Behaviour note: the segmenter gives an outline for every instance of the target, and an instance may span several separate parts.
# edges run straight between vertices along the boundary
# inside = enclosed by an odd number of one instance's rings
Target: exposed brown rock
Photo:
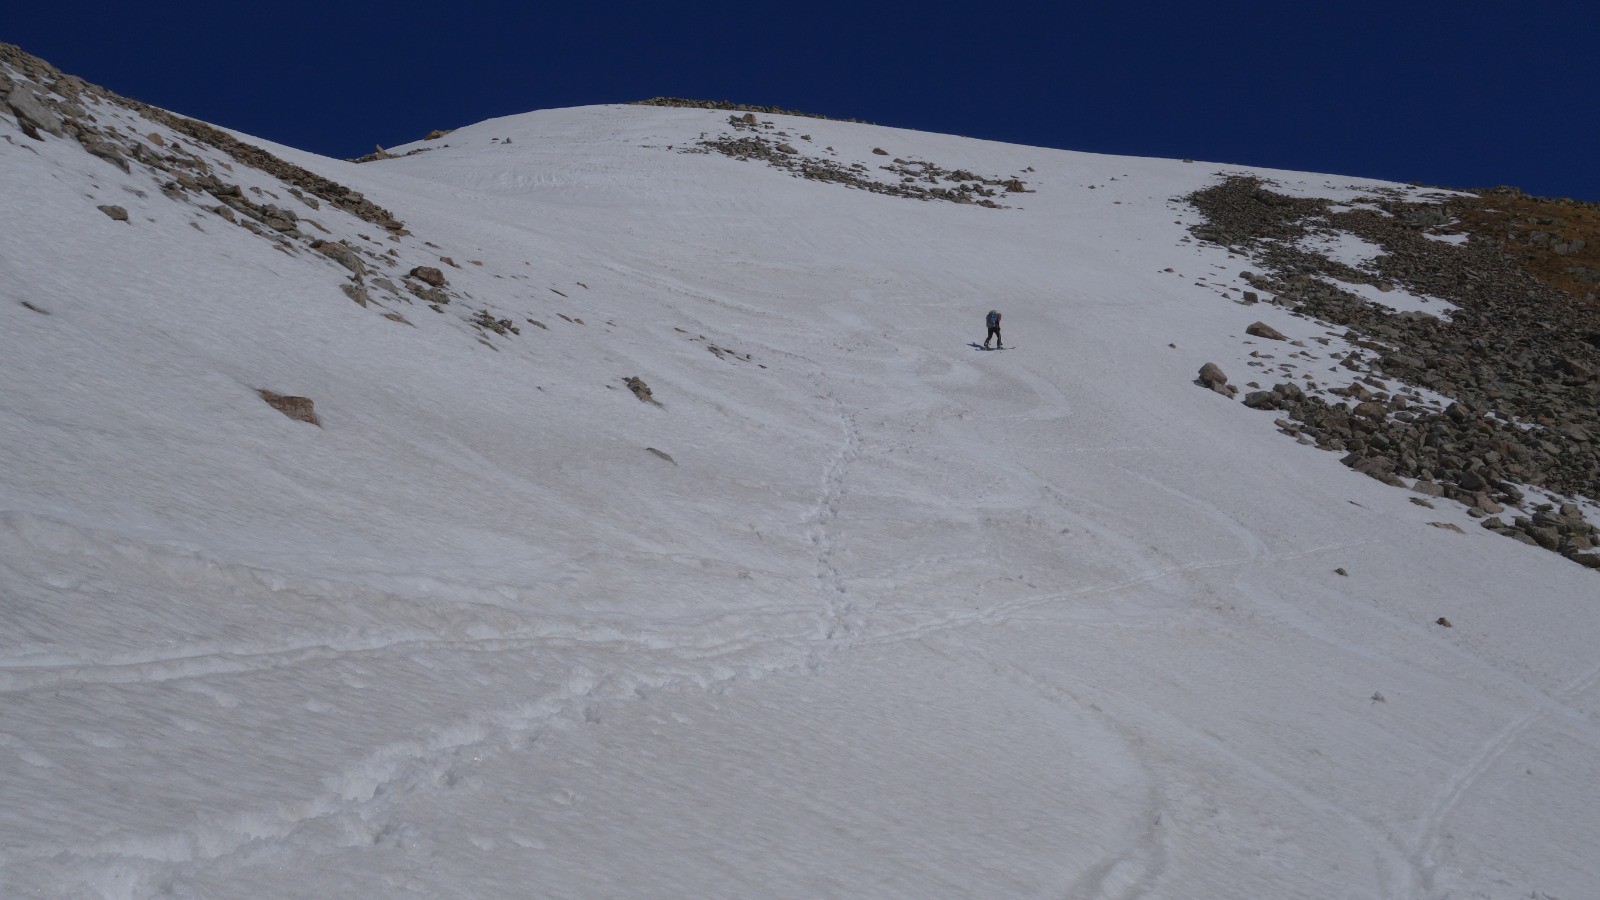
[[[1231,398],[1236,391],[1228,384],[1227,377],[1215,363],[1209,362],[1200,367],[1197,381],[1202,385]]]
[[[312,242],[311,247],[326,256],[358,275],[364,275],[367,270],[365,264],[355,250],[342,242],[317,240]]]
[[[436,288],[443,288],[447,283],[446,278],[439,268],[426,266],[418,266],[409,271],[408,275]]]
[[[1257,321],[1253,323],[1246,328],[1246,333],[1251,335],[1278,341],[1286,341],[1288,337],[1264,322]]]
[[[371,300],[366,289],[361,285],[351,282],[347,282],[340,285],[342,292],[348,297],[362,307],[366,307]]]
[[[289,418],[319,426],[321,423],[314,411],[312,399],[306,397],[283,395],[264,389],[257,389],[263,400]]]
[[[651,390],[642,379],[636,376],[623,377],[623,382],[636,397],[643,402],[647,402],[658,406],[662,405],[654,398]]]

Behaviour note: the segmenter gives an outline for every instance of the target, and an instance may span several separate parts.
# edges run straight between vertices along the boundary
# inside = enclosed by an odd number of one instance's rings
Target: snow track
[[[830,460],[824,473],[822,493],[808,530],[810,539],[817,549],[817,592],[823,608],[822,636],[829,641],[846,640],[860,629],[855,610],[849,598],[849,588],[844,582],[836,562],[837,540],[836,522],[847,494],[846,481],[850,464],[860,456],[861,437],[851,415],[840,410],[838,414],[846,441]]]
[[[1447,865],[1459,871],[1465,862],[1450,852],[1449,819],[1471,793],[1527,734],[1557,712],[1581,719],[1567,703],[1582,698],[1600,685],[1600,666],[1596,666],[1560,690],[1552,700],[1554,705],[1538,704],[1526,712],[1515,717],[1499,730],[1448,779],[1422,820],[1413,859],[1428,897],[1440,895],[1441,872]],[[1591,736],[1600,737],[1593,722],[1587,722]]]
[[[790,177],[755,163],[675,151],[727,122],[711,110],[595,107],[508,117],[461,129],[429,153],[357,166],[270,147],[396,211],[415,235],[391,243],[323,213],[330,237],[372,250],[375,268],[441,267],[460,299],[439,308],[391,299],[405,324],[349,302],[328,259],[287,253],[204,210],[173,204],[66,142],[0,143],[0,185],[31,228],[0,232],[0,268],[37,308],[0,306],[0,894],[79,897],[456,896],[1272,898],[1596,895],[1600,770],[1594,575],[1513,542],[1427,527],[1447,517],[1272,432],[1256,414],[1190,383],[1203,361],[1249,374],[1238,308],[1162,269],[1239,270],[1224,251],[1187,244],[1166,202],[1208,182],[1207,167],[1041,150],[843,123],[772,118],[846,164],[882,165],[874,150],[1028,180],[1026,210],[915,202]],[[259,401],[256,387],[313,397],[322,427],[291,421]],[[973,354],[991,306],[1027,354]],[[506,335],[471,322],[479,309],[522,329]],[[659,405],[639,402],[622,378],[644,378]],[[128,203],[129,222],[107,220],[101,202]],[[237,174],[287,204],[274,180]]]

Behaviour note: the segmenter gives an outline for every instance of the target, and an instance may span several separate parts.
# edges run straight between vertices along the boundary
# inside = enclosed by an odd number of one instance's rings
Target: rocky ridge
[[[202,231],[209,215],[249,231],[289,256],[310,259],[328,267],[342,296],[399,324],[412,324],[392,307],[421,303],[442,314],[450,303],[465,306],[474,300],[469,292],[451,285],[440,269],[416,261],[439,262],[459,268],[431,242],[417,240],[394,214],[346,186],[295,165],[212,126],[125,97],[71,75],[13,45],[0,43],[0,138],[27,148],[29,143],[63,139],[135,180],[123,187],[142,198],[150,193],[136,186],[141,179],[170,200],[192,206],[200,215],[190,223]],[[521,333],[505,318],[481,309],[463,311],[462,321],[477,333],[479,342],[491,347],[488,336]],[[96,209],[115,220],[133,225],[125,207],[98,203]],[[378,237],[365,233],[364,224],[376,226]]]
[[[950,170],[930,161],[894,157],[891,163],[877,167],[893,180],[887,180],[862,163],[844,163],[828,157],[837,153],[831,146],[805,154],[795,144],[811,145],[811,135],[792,136],[772,122],[760,119],[754,111],[729,116],[726,123],[733,130],[708,139],[704,133],[694,146],[678,151],[686,153],[718,153],[741,161],[758,160],[800,178],[839,185],[885,195],[925,201],[944,201],[996,209],[1010,208],[995,200],[1014,194],[1031,193],[1019,176],[985,177],[963,169]],[[875,155],[888,156],[888,151],[874,147]]]
[[[391,232],[404,231],[404,225],[393,214],[344,186],[281,159],[216,128],[125,97],[66,73],[14,45],[0,42],[0,64],[14,74],[0,71],[0,94],[26,135],[37,139],[39,131],[76,139],[87,151],[129,172],[128,157],[154,169],[175,173],[196,167],[192,162],[175,156],[184,152],[175,146],[169,155],[99,125],[84,102],[101,101],[112,103],[224,153],[238,163],[263,171],[296,188]]]
[[[1600,498],[1600,307],[1578,279],[1551,279],[1545,255],[1563,258],[1564,269],[1582,271],[1588,267],[1587,243],[1555,215],[1508,203],[1506,193],[1438,193],[1422,203],[1382,190],[1345,203],[1278,193],[1260,179],[1226,175],[1220,183],[1184,198],[1205,218],[1191,234],[1251,259],[1261,271],[1241,271],[1239,278],[1256,290],[1242,292],[1241,303],[1272,302],[1306,318],[1342,328],[1352,350],[1336,353],[1335,384],[1325,387],[1309,374],[1244,394],[1246,406],[1279,412],[1279,429],[1307,443],[1342,453],[1345,465],[1381,481],[1464,504],[1486,529],[1560,553],[1590,568],[1600,568],[1600,532],[1585,519],[1583,506]],[[1448,318],[1417,311],[1396,312],[1355,292],[1363,284],[1383,293],[1402,290],[1456,306]],[[1315,238],[1351,235],[1380,251],[1358,266],[1315,250]],[[1578,204],[1567,220],[1594,212]],[[1484,222],[1512,222],[1497,230],[1481,227]],[[1287,376],[1294,366],[1279,363],[1276,370]]]
[[[653,106],[676,108],[692,108],[718,110],[767,115],[781,115],[864,124],[872,124],[863,120],[852,118],[839,118],[818,114],[786,109],[780,107],[745,104],[721,100],[708,100],[667,97],[656,97],[643,100],[631,101],[629,105]]]

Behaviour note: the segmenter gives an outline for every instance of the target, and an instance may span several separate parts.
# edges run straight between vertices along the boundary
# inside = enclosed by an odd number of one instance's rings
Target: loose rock
[[[1247,327],[1246,333],[1251,335],[1279,341],[1284,341],[1288,340],[1287,336],[1263,322],[1257,321]]]
[[[289,418],[315,425],[320,426],[320,421],[314,411],[313,401],[308,397],[283,395],[264,389],[257,389],[263,400]]]
[[[447,283],[446,278],[440,269],[427,266],[418,266],[409,271],[408,275],[436,288],[443,288]]]
[[[636,397],[643,402],[647,402],[658,406],[662,405],[654,399],[652,391],[642,379],[636,376],[623,377],[623,382]]]

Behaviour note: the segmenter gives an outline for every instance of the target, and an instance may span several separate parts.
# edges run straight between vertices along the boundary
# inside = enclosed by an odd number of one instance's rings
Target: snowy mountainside
[[[1177,199],[1218,181],[1217,166],[1080,154],[824,120],[758,115],[797,152],[893,186],[896,158],[1025,185],[1022,191],[942,176],[929,187],[993,189],[997,208],[854,189],[757,156],[684,152],[735,127],[726,111],[620,106],[541,111],[478,123],[358,166],[235,135],[273,160],[10,55],[0,130],[0,188],[14,224],[0,232],[0,623],[0,886],[12,896],[563,896],[1578,897],[1595,893],[1600,724],[1596,574],[1546,551],[1485,533],[1460,506],[1426,507],[1267,426],[1272,419],[1193,383],[1205,361],[1243,380],[1264,347],[1243,331],[1256,317],[1325,358],[1349,346],[1341,332],[1277,307],[1239,307],[1241,259],[1189,235],[1199,215]],[[1228,167],[1300,194],[1352,202],[1392,184]],[[320,425],[290,419],[261,400],[258,390],[312,399]],[[1003,310],[1007,354],[975,350],[988,308]]]

